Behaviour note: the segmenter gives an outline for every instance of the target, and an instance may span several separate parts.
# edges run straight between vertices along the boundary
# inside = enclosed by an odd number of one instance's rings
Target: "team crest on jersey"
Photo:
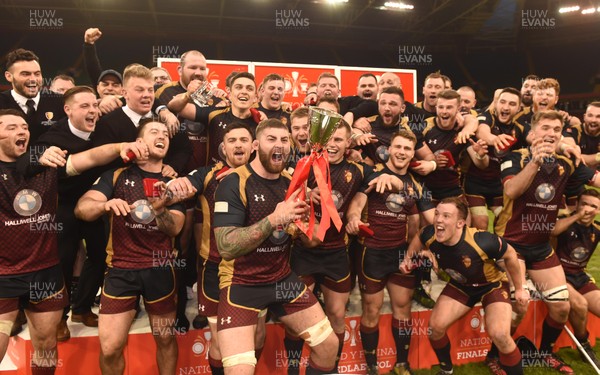
[[[387,146],[382,145],[377,148],[376,153],[377,155],[384,163],[388,161],[389,157],[389,153],[388,148]]]
[[[465,267],[469,269],[472,264],[472,261],[470,257],[465,255],[463,255],[462,258],[462,262]]]
[[[130,213],[130,215],[135,222],[142,224],[148,224],[154,220],[155,216],[150,204],[146,199],[140,199],[133,203],[133,207]]]
[[[289,236],[289,235],[286,231],[283,225],[278,225],[272,233],[271,237],[270,239],[272,243],[278,245],[284,243],[288,240]]]
[[[571,258],[572,258],[578,261],[581,261],[586,259],[589,252],[585,247],[580,247],[582,246],[575,248],[571,253]]]
[[[30,189],[23,189],[17,193],[13,203],[13,207],[18,214],[22,216],[30,216],[36,214],[42,206],[42,199],[39,193],[34,190]]]
[[[547,203],[551,201],[554,197],[556,192],[554,186],[548,183],[545,183],[541,184],[536,188],[535,195],[536,200],[541,203]]]
[[[342,194],[338,191],[333,189],[331,195],[335,206],[338,210],[340,209],[344,202]]]
[[[467,280],[462,274],[452,269],[447,268],[445,270],[451,278],[460,283],[465,283]]]
[[[561,165],[559,165],[558,168],[559,175],[561,176],[563,175],[565,171],[564,172],[564,167]]]
[[[281,122],[285,125],[287,125],[288,120],[287,119],[285,116],[282,116],[280,119]]]
[[[349,183],[351,182],[349,181],[351,181],[353,177],[352,172],[348,171],[350,170],[345,170],[344,174],[346,182]]]
[[[396,213],[402,211],[404,203],[405,203],[405,199],[402,195],[398,194],[390,194],[387,198],[385,203],[387,208],[392,212]]]

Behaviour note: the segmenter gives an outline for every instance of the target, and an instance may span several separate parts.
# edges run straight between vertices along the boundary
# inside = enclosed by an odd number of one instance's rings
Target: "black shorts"
[[[595,290],[600,289],[596,285],[594,281],[587,273],[583,272],[576,273],[574,274],[570,274],[565,272],[566,279],[568,283],[572,285],[574,289],[578,291],[582,295]]]
[[[470,207],[487,206],[489,207],[502,206],[503,202],[503,191],[499,178],[497,183],[481,180],[467,176],[465,179],[464,187],[466,196]]]
[[[351,283],[350,278],[350,267],[348,253],[346,248],[331,250],[324,250],[319,248],[313,249],[299,249],[294,247],[291,254],[290,265],[292,269],[307,285],[311,285],[317,282],[338,293],[345,293],[350,292]]]
[[[37,271],[15,275],[6,275],[0,276],[0,314],[11,312],[19,309],[19,303],[28,310],[34,312],[47,312],[61,310],[68,305],[68,295],[65,288],[62,269],[59,263],[57,265]]]
[[[144,305],[147,312],[152,315],[162,315],[174,312],[176,308],[176,285],[174,268],[170,267],[157,267],[141,269],[125,269],[110,267],[106,270],[100,305],[100,314],[113,314],[127,312],[135,309],[141,295],[144,299]]]
[[[292,271],[287,277],[275,283],[270,284],[248,285],[233,284],[220,289],[220,302],[218,308],[218,319],[217,330],[253,325],[257,324],[259,312],[267,308],[277,316],[283,316],[307,309],[317,303],[316,298],[306,285]]]
[[[481,286],[464,286],[451,281],[450,281],[443,290],[441,294],[451,298],[466,306],[471,307],[481,301],[483,307],[495,302],[500,302],[511,303],[510,294],[509,283],[507,282],[500,281]]]
[[[527,270],[539,270],[551,268],[561,265],[559,259],[549,243],[545,243],[531,246],[517,244],[511,241],[507,241],[510,245],[514,247],[517,253],[519,259],[524,260]]]
[[[202,266],[201,264],[198,270],[197,280],[198,314],[209,317],[216,316],[218,312],[219,292],[220,294],[219,285],[219,278],[218,276],[219,264],[209,260],[204,260]]]
[[[383,290],[388,282],[413,290],[416,284],[414,275],[404,275],[399,271],[399,267],[405,256],[408,245],[403,243],[399,248],[382,250],[363,247],[361,257],[361,268],[358,275],[360,292],[370,294],[374,294]]]

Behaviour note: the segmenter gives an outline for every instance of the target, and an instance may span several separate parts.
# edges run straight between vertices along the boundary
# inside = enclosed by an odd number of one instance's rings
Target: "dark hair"
[[[73,77],[68,75],[62,74],[56,76],[52,79],[52,83],[59,79],[72,82],[74,85],[75,83],[75,81]]]
[[[509,93],[515,95],[519,98],[519,103],[520,103],[522,99],[520,90],[517,89],[512,87],[507,87],[503,89],[502,89],[498,97],[504,93]]]
[[[276,73],[272,73],[265,76],[262,82],[262,85],[266,84],[269,81],[275,80],[278,81],[284,81],[284,78],[280,75]]]
[[[393,143],[394,139],[398,137],[404,138],[412,142],[413,143],[413,147],[416,147],[417,141],[416,137],[413,132],[410,131],[406,129],[401,129],[391,135],[390,144]]]
[[[162,124],[166,126],[165,122],[160,121],[159,117],[155,116],[154,116],[150,118],[143,118],[139,121],[139,125],[137,131],[137,137],[140,138],[142,137],[146,126],[150,123],[158,123]]]
[[[319,98],[316,104],[317,108],[321,103],[327,103],[331,104],[336,108],[336,112],[340,113],[339,112],[340,110],[340,106],[338,102],[335,98],[329,97],[321,97],[323,98]]]
[[[237,79],[243,78],[247,78],[255,82],[255,77],[252,73],[246,72],[240,72],[231,78],[230,83],[230,87],[232,86]]]
[[[26,120],[26,118],[24,113],[18,110],[14,109],[0,109],[0,117],[11,115],[16,116],[18,116]]]
[[[534,74],[530,74],[525,77],[524,81],[529,80],[534,80],[539,81],[540,79],[540,77]]]
[[[308,107],[299,107],[290,114],[290,124],[294,119],[299,118],[301,118],[308,117],[308,113],[309,113]]]
[[[237,129],[246,129],[250,135],[252,141],[254,138],[254,133],[250,127],[246,124],[238,121],[231,123],[226,129],[223,138],[225,138],[230,131]]]
[[[258,140],[259,135],[266,129],[272,128],[276,128],[283,129],[289,132],[288,126],[278,119],[274,118],[270,118],[260,122],[257,127],[255,132],[255,136]]]
[[[437,97],[440,98],[448,100],[456,99],[460,104],[460,99],[461,97],[459,93],[454,90],[449,89],[447,90],[443,90],[438,93]]]
[[[375,80],[377,84],[377,79],[375,75],[371,73],[365,73],[361,75],[360,76],[358,80],[358,82],[363,78],[370,78],[368,77],[375,79]]]
[[[564,119],[562,115],[557,111],[553,110],[550,110],[546,111],[542,111],[536,112],[532,118],[531,123],[531,127],[537,126],[538,122],[545,119],[548,120],[559,120],[559,121],[562,127],[564,120]]]
[[[468,215],[469,210],[467,205],[461,198],[457,197],[446,197],[448,198],[444,198],[437,204],[454,204],[458,210],[458,213],[459,219],[466,220]]]
[[[317,84],[323,78],[333,78],[336,80],[338,88],[340,84],[339,81],[339,79],[333,74],[329,72],[324,72],[320,74],[317,80]]]
[[[6,66],[6,70],[9,70],[12,65],[17,62],[22,61],[37,61],[39,64],[39,59],[37,55],[31,51],[20,48],[7,53],[7,57]]]
[[[584,196],[591,196],[600,199],[600,193],[599,191],[595,189],[587,188],[581,193],[578,200],[579,200]]]
[[[381,91],[381,94],[394,94],[399,95],[403,103],[405,100],[404,94],[403,90],[398,87],[394,86],[390,86],[385,88]]]
[[[95,96],[96,96],[94,89],[88,86],[74,86],[66,91],[63,95],[63,99],[64,103],[66,103],[70,101],[76,94],[83,93],[90,93]]]

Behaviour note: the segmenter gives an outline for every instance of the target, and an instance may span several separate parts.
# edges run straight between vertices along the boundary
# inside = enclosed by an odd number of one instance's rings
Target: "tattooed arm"
[[[163,209],[155,210],[155,219],[159,230],[171,237],[177,236],[183,227],[185,216],[181,212],[174,210],[170,210],[166,208],[161,208]]]
[[[250,226],[241,228],[235,227],[227,227],[215,228],[215,236],[217,243],[217,247],[221,256],[227,261],[231,260],[248,253],[255,249],[266,239],[271,235],[273,228],[267,216],[258,222]]]
[[[289,223],[303,215],[307,207],[306,202],[297,200],[298,190],[285,201],[279,203],[271,214],[254,224],[247,227],[221,227],[215,228],[215,236],[218,250],[221,256],[227,261],[231,260],[249,253],[253,251],[272,234],[274,228],[280,225]]]

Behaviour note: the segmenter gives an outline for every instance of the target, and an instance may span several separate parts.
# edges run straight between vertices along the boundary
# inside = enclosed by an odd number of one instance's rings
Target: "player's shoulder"
[[[173,94],[179,92],[185,92],[185,89],[180,85],[179,81],[172,81],[163,85],[156,91],[155,96],[155,97],[159,97],[164,93],[168,93]]]
[[[433,224],[430,224],[425,226],[421,229],[420,236],[421,242],[425,245],[429,246],[435,239],[435,228]]]

